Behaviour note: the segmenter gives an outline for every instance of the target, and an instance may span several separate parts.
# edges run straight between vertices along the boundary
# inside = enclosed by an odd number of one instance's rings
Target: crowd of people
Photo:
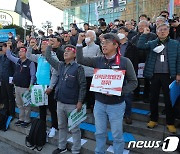
[[[31,122],[30,115],[31,109],[30,105],[24,106],[22,98],[22,94],[35,84],[48,86],[46,93],[48,96],[48,106],[39,106],[40,119],[46,122],[46,113],[47,107],[51,113],[52,125],[48,135],[53,138],[57,130],[59,130],[59,142],[58,147],[52,154],[62,153],[66,151],[68,129],[67,122],[68,114],[75,109],[81,110],[82,104],[86,103],[88,111],[94,113],[96,131],[95,133],[96,143],[95,154],[101,154],[105,153],[107,122],[109,120],[113,138],[113,148],[115,154],[122,154],[124,149],[123,132],[123,118],[128,125],[132,124],[131,111],[132,102],[142,99],[145,103],[149,103],[151,113],[150,120],[147,124],[147,127],[152,129],[158,125],[158,106],[159,96],[161,89],[164,95],[166,122],[168,131],[172,133],[176,133],[174,108],[172,108],[169,91],[169,85],[175,80],[180,83],[180,20],[177,15],[172,19],[168,19],[169,13],[163,10],[156,19],[155,23],[151,23],[146,13],[141,15],[137,24],[134,20],[129,21],[125,21],[117,19],[112,23],[107,24],[104,18],[99,19],[99,26],[91,26],[87,23],[84,23],[84,30],[78,28],[75,23],[70,24],[70,30],[66,31],[63,29],[53,34],[52,28],[49,31],[49,35],[45,36],[43,31],[38,31],[38,38],[32,33],[27,35],[25,42],[20,39],[14,40],[12,33],[9,33],[9,41],[2,44],[2,55],[0,55],[0,70],[1,94],[0,102],[7,110],[7,114],[15,117],[15,103],[20,110],[19,119],[15,123],[16,126],[28,127]],[[122,96],[118,96],[89,91],[94,72],[94,68],[105,69],[117,69],[126,71],[122,92]],[[71,130],[73,140],[72,153],[76,154],[80,153],[81,145],[81,134],[79,125]],[[144,84],[143,99],[140,95],[140,79],[137,79],[139,63],[145,63],[144,74]],[[9,81],[13,76],[13,82]]]

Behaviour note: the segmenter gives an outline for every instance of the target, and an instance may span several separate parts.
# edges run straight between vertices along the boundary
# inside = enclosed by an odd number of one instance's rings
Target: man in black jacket
[[[121,55],[130,59],[134,67],[134,69],[137,75],[138,67],[138,52],[136,46],[134,45],[129,41],[128,42],[128,38],[129,29],[123,26],[119,28],[118,33],[119,31],[118,36],[120,40],[120,47]],[[125,113],[125,120],[126,124],[132,124],[131,113],[132,94],[133,93],[128,93],[130,94],[126,94],[125,97],[126,108]]]
[[[138,25],[138,34],[132,38],[131,42],[135,45],[137,46],[138,41],[140,36],[144,31],[144,28],[148,28],[149,26],[149,25],[148,21],[143,20],[139,22]],[[145,78],[144,81],[144,95],[143,93],[144,102],[147,103],[149,102],[149,98],[150,86],[149,80]],[[148,53],[144,50],[140,49],[138,49],[139,57],[139,63],[145,63],[147,55],[146,53]],[[146,39],[147,42],[153,40],[155,40],[157,37],[157,35],[153,33],[150,32],[147,37],[147,41]],[[139,89],[140,84],[138,84],[138,86],[136,90],[135,91],[135,98],[139,99],[139,93],[140,87]]]
[[[50,40],[52,43],[52,52],[53,50],[56,54],[59,60],[60,61],[64,61],[64,52],[62,48],[62,39],[59,37],[53,37],[55,38],[51,38]]]
[[[124,144],[122,133],[123,134],[122,122],[125,108],[124,95],[130,93],[136,88],[137,84],[137,80],[135,72],[132,64],[129,59],[122,56],[120,56],[118,48],[120,43],[117,35],[115,34],[109,33],[104,35],[101,42],[102,50],[104,55],[99,57],[84,57],[83,55],[82,48],[83,34],[80,34],[79,37],[77,47],[77,56],[76,54],[77,62],[80,64],[95,68],[104,69],[109,69],[126,70],[125,77],[125,84],[122,89],[122,96],[109,95],[109,93],[104,91],[103,93],[99,92],[95,92],[95,101],[94,112],[96,132],[95,134],[96,140],[96,146],[95,153],[105,153],[105,148],[107,129],[107,123],[109,120],[111,127],[112,135],[114,140],[113,143],[113,149],[115,154],[123,154]]]
[[[170,35],[169,33],[170,37],[170,38],[178,40],[180,43],[180,20],[179,22],[178,18],[174,18],[173,20],[170,20],[171,27],[170,30]]]
[[[33,46],[32,53],[35,54],[41,54],[40,50],[38,48],[37,44],[37,40],[35,38],[31,38],[30,40],[30,44],[29,45]]]
[[[20,111],[19,116],[19,120],[16,122],[15,123],[16,126],[28,127],[31,121],[30,117],[31,109],[30,104],[26,105],[24,103],[22,96],[25,92],[29,90],[30,86],[34,84],[35,78],[35,64],[26,58],[26,54],[27,50],[25,47],[21,47],[19,51],[19,58],[16,57],[12,55],[12,51],[11,53],[9,46],[11,44],[7,43],[7,49],[6,54],[7,58],[13,62],[16,66],[15,72],[13,77],[13,81],[15,86],[16,102],[16,104],[18,107]]]
[[[128,33],[128,37],[127,35],[128,40],[131,40],[136,34],[137,36],[137,32],[133,30],[133,26],[131,22],[132,21],[126,21],[125,23],[125,27],[128,28],[129,32]]]
[[[1,89],[2,103],[4,104],[4,108],[7,109],[7,114],[13,116],[14,118],[15,114],[15,100],[13,92],[13,84],[9,81],[13,79],[12,78],[14,73],[15,65],[8,59],[6,55],[7,45],[5,42],[2,47],[2,53],[3,53],[0,57],[0,75]]]
[[[76,46],[78,38],[79,33],[78,32],[78,28],[77,27],[73,27],[72,26],[71,31],[72,36],[70,38],[71,44],[75,46]]]
[[[100,26],[98,29],[98,32],[97,33],[99,37],[101,34],[105,34],[110,32],[110,31],[106,23],[107,22],[102,22],[101,21]]]
[[[16,47],[16,42],[15,37],[14,37],[12,32],[9,32],[8,35],[8,41],[12,42],[12,46],[11,44],[12,48],[13,52],[14,51]]]

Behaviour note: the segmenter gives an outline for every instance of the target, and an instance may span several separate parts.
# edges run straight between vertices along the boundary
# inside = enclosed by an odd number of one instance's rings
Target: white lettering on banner
[[[22,95],[22,99],[24,103],[23,107],[24,106],[29,106],[27,105],[31,104],[31,92],[29,90],[25,91]]]
[[[128,144],[128,148],[159,148],[161,143],[161,141],[136,141],[138,142],[134,141],[130,141]],[[179,138],[174,136],[170,136],[172,137],[166,137],[163,142],[162,150],[166,152],[172,152],[176,150],[178,146],[179,142]]]
[[[82,108],[80,112],[77,112],[77,109],[74,110],[69,114],[68,119],[68,124],[69,132],[71,130],[78,125],[87,118],[86,113],[86,105],[85,103],[82,107]]]
[[[0,13],[0,17],[1,21],[2,19],[6,19],[6,15],[1,15]]]
[[[47,88],[47,85],[33,85],[31,88],[31,105],[35,106],[39,106],[48,105],[48,97],[46,93],[45,92]]]
[[[114,7],[114,2],[113,0],[109,0],[106,2],[107,4],[105,5],[105,1],[103,0],[101,0],[97,2],[98,13],[99,15],[103,15],[115,13],[125,11],[126,9],[127,0],[118,0],[118,6],[116,7]]]
[[[127,4],[127,0],[119,0],[119,5],[126,5]]]
[[[107,8],[112,8],[114,4],[114,1],[112,0],[108,0],[107,3]]]
[[[112,14],[114,11],[114,13],[119,12],[125,11],[126,9],[126,7],[120,7],[113,9],[114,8],[105,10],[98,11],[99,15],[101,15]]]
[[[126,70],[122,70],[104,69],[94,69],[94,73],[90,89],[90,91],[98,92],[100,93],[112,95],[121,96],[122,88],[124,79],[125,71]]]
[[[108,0],[107,3],[107,8],[111,8],[114,7],[114,1],[112,0]],[[118,0],[118,4],[119,6],[126,5],[127,1],[125,0]]]
[[[97,8],[100,9],[104,9],[104,0],[99,0],[97,3]]]
[[[0,10],[0,23],[4,26],[9,25],[13,23],[13,19],[12,16],[5,12],[1,12]]]

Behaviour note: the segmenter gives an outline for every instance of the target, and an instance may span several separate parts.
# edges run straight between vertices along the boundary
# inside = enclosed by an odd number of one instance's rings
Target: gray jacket
[[[101,54],[100,47],[93,42],[92,44],[88,45],[87,46],[83,48],[83,56],[86,57],[95,57],[103,55]],[[85,71],[85,76],[88,77],[92,77],[94,72],[94,68],[86,66],[83,66]]]
[[[131,62],[128,58],[122,57],[120,57],[125,59],[127,60],[126,67],[127,68],[126,72],[125,77],[127,81],[126,85],[124,86],[123,87],[122,92],[123,94],[127,94],[131,92],[136,88],[138,83],[137,81],[136,74],[134,70],[133,66]],[[96,57],[84,57],[82,51],[82,46],[77,46],[77,52],[76,56],[77,60],[78,63],[84,65],[95,68],[100,68],[98,64],[105,60],[106,58],[104,56]]]
[[[33,48],[29,47],[26,54],[26,57],[30,60],[36,63],[38,63],[38,59],[40,56],[44,56],[41,54],[32,54],[32,49]],[[52,67],[51,68],[51,78],[49,88],[52,89],[53,89],[57,82],[57,74],[56,70]],[[58,59],[56,55],[52,50],[51,53],[52,51],[52,56],[56,59]]]

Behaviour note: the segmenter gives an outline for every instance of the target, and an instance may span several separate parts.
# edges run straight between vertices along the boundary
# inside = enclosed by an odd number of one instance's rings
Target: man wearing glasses
[[[125,76],[125,80],[123,86],[122,92],[122,96],[118,96],[106,94],[95,92],[95,101],[94,112],[96,132],[95,133],[96,141],[96,145],[95,154],[104,154],[105,150],[107,130],[107,126],[108,118],[110,123],[113,139],[114,139],[113,144],[114,153],[119,154],[123,153],[124,146],[123,135],[123,119],[125,108],[124,94],[127,94],[133,91],[137,86],[137,80],[135,72],[132,64],[129,59],[121,56],[119,50],[120,41],[117,35],[110,33],[102,35],[101,41],[102,49],[104,55],[99,57],[84,57],[82,50],[82,42],[85,36],[82,34],[79,35],[77,47],[77,62],[83,65],[95,68],[104,69],[113,69],[124,70],[126,71]]]
[[[166,114],[166,119],[167,127],[168,131],[172,133],[176,133],[176,129],[174,125],[175,120],[174,113],[171,103],[169,93],[169,86],[173,80],[180,81],[180,44],[178,41],[170,39],[168,36],[169,34],[169,25],[164,23],[164,24],[159,25],[156,30],[157,35],[158,37],[156,40],[150,41],[146,43],[147,35],[147,34],[151,31],[147,28],[144,29],[144,33],[140,36],[138,43],[138,48],[147,49],[148,49],[148,55],[145,66],[144,73],[144,77],[149,78],[151,81],[151,89],[150,106],[151,114],[150,119],[151,119],[147,125],[148,128],[154,128],[158,123],[158,104],[160,89],[162,87],[164,98]]]

